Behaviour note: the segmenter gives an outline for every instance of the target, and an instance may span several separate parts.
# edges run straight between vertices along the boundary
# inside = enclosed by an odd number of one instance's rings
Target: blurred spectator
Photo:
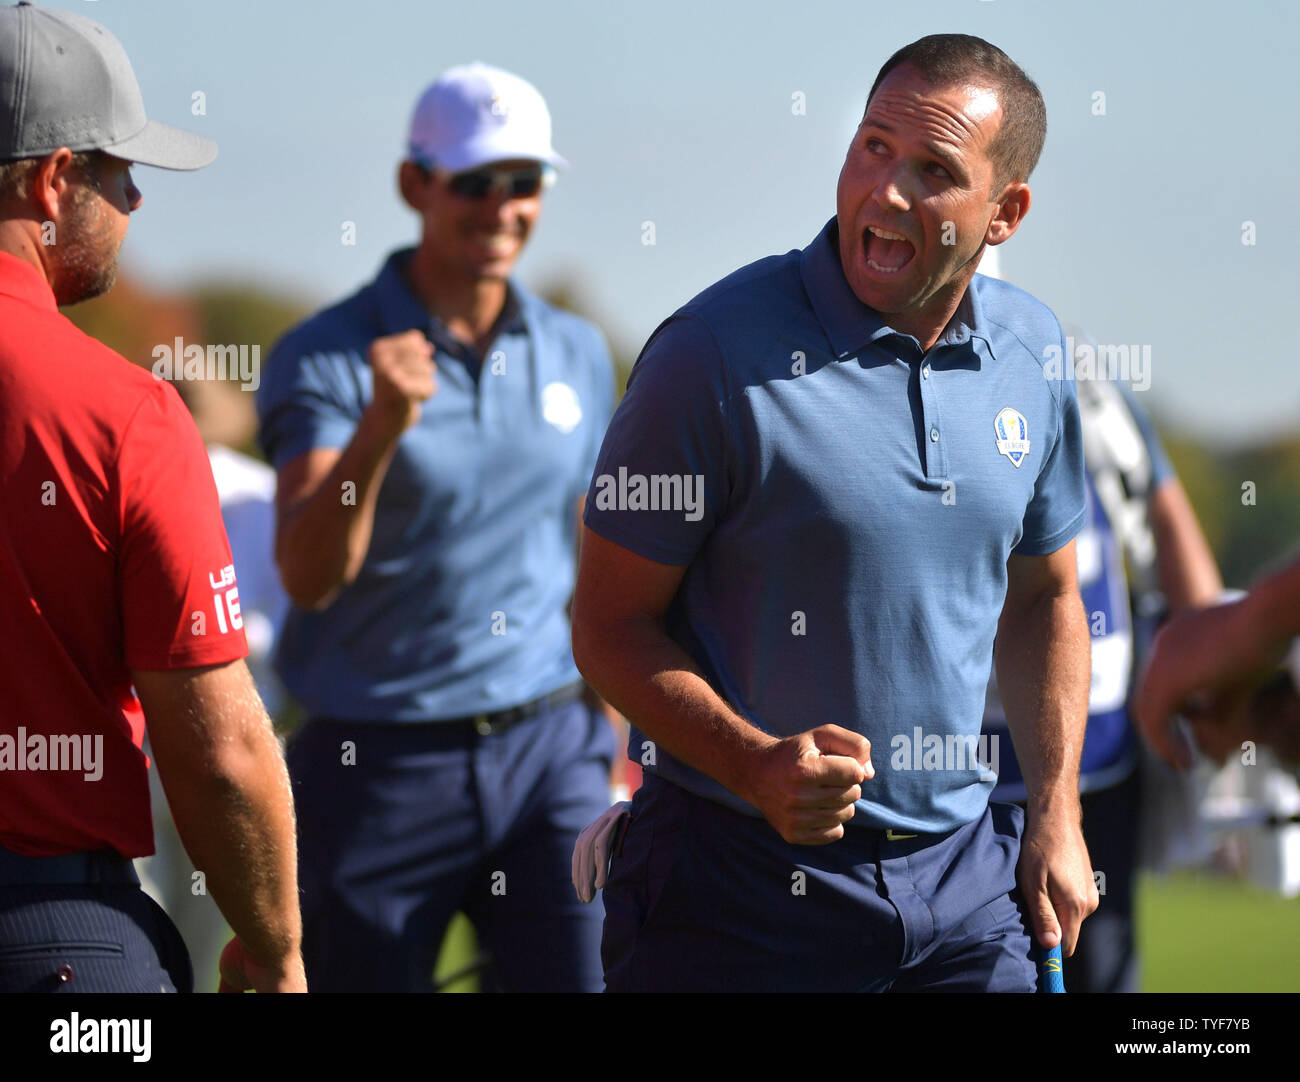
[[[503,990],[600,990],[601,910],[581,906],[568,887],[569,854],[579,829],[606,807],[614,738],[604,715],[588,704],[571,652],[566,606],[572,592],[577,516],[613,402],[612,364],[597,328],[527,293],[511,276],[558,166],[547,107],[536,89],[515,75],[477,63],[446,72],[423,94],[412,119],[407,157],[399,167],[400,194],[421,219],[419,244],[391,255],[373,283],[288,332],[269,359],[258,394],[262,446],[278,474],[277,561],[292,604],[278,656],[279,672],[310,716],[288,747],[298,815],[306,965],[313,989],[429,991],[436,953],[451,915],[465,911],[492,958],[486,982]]]

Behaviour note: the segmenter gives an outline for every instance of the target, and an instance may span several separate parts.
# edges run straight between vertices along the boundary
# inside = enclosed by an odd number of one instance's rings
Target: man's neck
[[[50,274],[41,246],[33,235],[30,220],[20,219],[0,219],[0,250],[35,267],[45,280],[50,282]]]
[[[943,334],[960,308],[974,274],[973,270],[952,283],[931,300],[925,311],[910,319],[882,313],[882,317],[894,330],[911,335],[916,338],[923,352],[928,352]]]
[[[914,337],[923,352],[928,352],[943,333],[960,306],[975,273],[981,250],[948,286],[930,299],[923,311],[910,315],[871,310],[893,330]],[[832,225],[831,238],[836,261],[842,266],[842,257],[840,253],[838,221]]]
[[[463,276],[450,273],[422,246],[414,251],[406,269],[408,281],[424,308],[441,321],[452,335],[470,345],[481,355],[485,352],[504,308],[507,296],[507,282],[503,279],[468,279]]]

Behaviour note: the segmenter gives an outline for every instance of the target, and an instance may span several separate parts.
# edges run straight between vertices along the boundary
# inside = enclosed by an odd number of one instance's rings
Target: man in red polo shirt
[[[223,985],[233,990],[303,990],[292,802],[281,755],[242,658],[247,654],[234,571],[205,449],[175,390],[75,329],[56,309],[110,289],[129,215],[142,201],[129,173],[132,161],[176,169],[199,169],[216,155],[210,141],[147,121],[129,62],[117,41],[90,19],[24,5],[0,10],[0,628],[0,990],[153,991],[190,988],[189,960],[175,927],[139,888],[130,859],[153,852],[146,757],[141,749],[145,722],[177,828],[197,870],[238,936],[223,955]]]

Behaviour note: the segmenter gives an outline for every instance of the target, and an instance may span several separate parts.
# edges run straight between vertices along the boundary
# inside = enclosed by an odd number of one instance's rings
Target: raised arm
[[[374,394],[345,449],[316,448],[290,460],[279,469],[277,483],[276,561],[287,593],[300,608],[324,609],[343,587],[355,580],[369,549],[378,494],[401,434],[419,419],[421,404],[436,391],[433,347],[421,332],[413,331],[373,341],[368,357],[373,372]]]

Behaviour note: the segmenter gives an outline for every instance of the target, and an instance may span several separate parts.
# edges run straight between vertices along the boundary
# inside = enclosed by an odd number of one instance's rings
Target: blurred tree
[[[1224,498],[1226,484],[1219,459],[1200,442],[1162,432],[1161,436],[1176,471],[1201,524],[1213,552],[1220,558],[1227,542],[1229,526],[1227,517],[1231,510]]]
[[[1300,542],[1300,485],[1297,481],[1300,453],[1296,439],[1288,440],[1224,456],[1224,486],[1228,536],[1219,557],[1226,584],[1246,588],[1268,569],[1277,565],[1293,553]]]
[[[1246,589],[1269,566],[1277,563],[1300,545],[1300,438],[1291,438],[1253,448],[1228,452],[1189,438],[1167,435],[1164,442],[1218,561],[1226,586]]]
[[[230,283],[210,283],[197,286],[192,295],[200,326],[201,342],[240,345],[256,351],[261,366],[265,364],[276,341],[288,330],[307,315],[313,306],[299,300],[266,292],[253,286]],[[190,405],[206,438],[214,439],[256,457],[262,457],[256,441],[257,418],[253,394],[246,390],[235,390],[237,384],[227,381],[227,386],[210,390],[223,393],[211,393]]]
[[[193,301],[199,318],[202,341],[216,343],[257,344],[264,359],[279,337],[308,314],[314,306],[282,295],[269,293],[256,287],[229,283],[201,284],[192,291]]]
[[[179,337],[186,344],[247,346],[263,364],[277,338],[307,314],[312,305],[300,300],[238,283],[202,283],[187,294],[172,294],[152,290],[123,273],[112,290],[99,298],[68,308],[65,313],[79,328],[142,367],[152,368],[157,347],[165,346],[174,351],[175,340]],[[241,391],[237,382],[226,380],[174,384],[193,413],[206,441],[223,443],[243,452],[260,456],[255,440],[256,419],[252,392]]]
[[[85,333],[99,340],[135,364],[148,368],[154,363],[154,349],[162,344],[171,346],[178,335],[188,341],[200,341],[200,322],[195,306],[189,298],[152,291],[126,274],[120,274],[114,288],[100,297],[64,309],[64,314]]]

